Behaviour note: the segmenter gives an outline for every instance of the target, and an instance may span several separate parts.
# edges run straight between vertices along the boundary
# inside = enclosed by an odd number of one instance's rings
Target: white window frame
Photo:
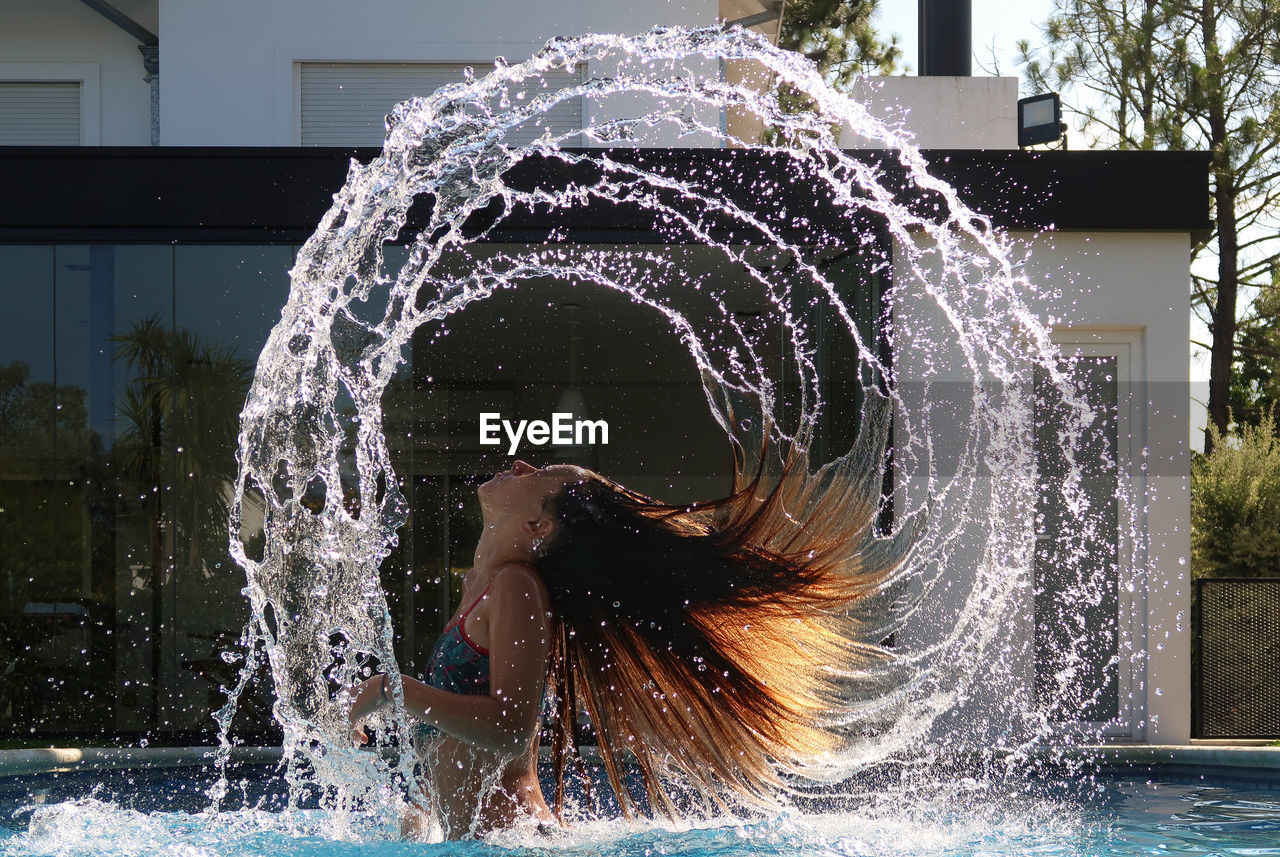
[[[79,82],[80,86],[80,146],[101,146],[101,71],[99,63],[9,62],[0,62],[0,81],[9,82],[53,83]]]
[[[1099,735],[1112,741],[1144,741],[1148,709],[1146,672],[1147,630],[1147,558],[1145,538],[1133,538],[1133,531],[1144,535],[1148,530],[1147,515],[1143,510],[1147,493],[1146,473],[1141,466],[1141,452],[1147,445],[1147,424],[1143,328],[1134,326],[1090,326],[1052,329],[1051,338],[1065,356],[1116,357],[1117,411],[1117,480],[1121,498],[1131,504],[1132,520],[1125,520],[1123,502],[1117,522],[1118,653],[1121,659],[1117,670],[1119,711],[1116,719],[1106,722],[1055,723],[1056,733]]]

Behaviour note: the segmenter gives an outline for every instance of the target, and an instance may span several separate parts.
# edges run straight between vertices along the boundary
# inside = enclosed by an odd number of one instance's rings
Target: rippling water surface
[[[228,809],[216,814],[205,810],[207,779],[126,778],[90,786],[86,778],[26,780],[22,796],[13,783],[0,819],[0,854],[27,857],[58,855],[240,857],[303,855],[535,855],[610,855],[614,857],[792,855],[954,857],[1021,857],[1025,855],[1280,855],[1280,791],[1248,786],[1161,783],[1103,779],[1038,787],[1029,793],[1026,785],[983,783],[962,778],[928,788],[885,788],[841,801],[863,804],[816,812],[793,811],[771,819],[713,819],[677,826],[649,822],[585,821],[549,834],[529,830],[502,833],[483,841],[422,844],[399,841],[395,819],[380,813],[341,815],[312,807],[280,812],[286,791],[261,773],[233,785]]]

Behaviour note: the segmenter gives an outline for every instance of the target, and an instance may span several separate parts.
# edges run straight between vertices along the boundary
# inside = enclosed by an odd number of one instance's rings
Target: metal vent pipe
[[[919,76],[972,76],[972,13],[971,0],[919,0],[918,11]]]

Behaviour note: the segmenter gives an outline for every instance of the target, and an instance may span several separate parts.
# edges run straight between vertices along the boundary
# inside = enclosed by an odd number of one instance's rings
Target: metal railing
[[[1194,581],[1192,609],[1192,649],[1193,663],[1192,736],[1199,738],[1280,738],[1280,578],[1211,578]]]

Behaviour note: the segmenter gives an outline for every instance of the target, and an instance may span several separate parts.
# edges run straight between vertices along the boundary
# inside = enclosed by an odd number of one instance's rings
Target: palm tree
[[[207,343],[188,329],[167,330],[156,314],[135,322],[128,332],[112,337],[117,347],[112,359],[123,362],[134,372],[118,409],[123,428],[112,450],[123,479],[135,486],[134,496],[142,498],[148,522],[152,596],[153,715],[158,716],[161,661],[162,590],[167,556],[185,553],[184,567],[208,577],[215,573],[208,559],[226,556],[229,498],[236,467],[235,454],[239,417],[251,378],[252,362],[239,358],[229,346]]]

